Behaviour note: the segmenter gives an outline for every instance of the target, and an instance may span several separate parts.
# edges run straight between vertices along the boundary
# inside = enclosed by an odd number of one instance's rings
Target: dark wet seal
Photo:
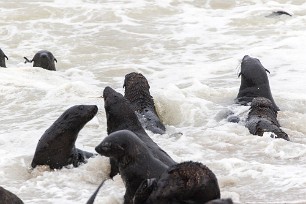
[[[254,135],[263,136],[264,132],[271,132],[275,134],[275,138],[280,138],[284,139],[288,141],[290,140],[288,135],[280,128],[280,125],[277,119],[277,111],[273,105],[273,104],[269,99],[262,97],[258,97],[253,99],[246,123],[246,127],[249,129],[250,133]]]
[[[274,17],[284,15],[290,16],[291,18],[292,15],[285,11],[280,10],[278,11],[274,11],[270,14],[265,17]]]
[[[126,75],[125,78],[123,87],[125,88],[125,96],[130,102],[133,108],[137,115],[139,120],[144,128],[158,134],[164,134],[166,129],[164,125],[160,119],[158,115],[155,107],[153,98],[151,95],[149,90],[150,88],[149,84],[146,78],[140,73],[133,72]]]
[[[0,186],[0,203],[3,204],[23,204],[23,201],[18,197],[16,195]]]
[[[6,68],[6,64],[5,57],[8,61],[8,58],[4,53],[1,48],[0,51],[0,67],[2,67]]]
[[[57,60],[52,53],[46,50],[42,50],[38,52],[34,55],[34,56],[32,60],[27,59],[29,58],[24,57],[25,61],[26,59],[25,63],[30,63],[34,62],[33,65],[33,67],[40,67],[48,70],[55,71],[56,71],[55,64],[54,62],[57,62]]]
[[[176,163],[173,159],[152,140],[148,135],[142,126],[137,117],[135,112],[131,106],[130,102],[121,94],[116,91],[110,87],[105,87],[103,94],[104,102],[104,106],[106,114],[107,124],[107,133],[110,134],[116,131],[121,130],[129,130],[136,134],[147,146],[152,153],[153,153],[154,157],[158,159],[167,165],[172,165]],[[110,159],[111,165],[111,171],[110,176],[111,178],[119,172],[118,167],[115,160]]]
[[[280,110],[274,101],[270,88],[267,72],[270,73],[267,69],[263,67],[261,63],[257,58],[253,58],[247,55],[245,55],[242,60],[241,65],[241,71],[238,76],[242,77],[241,78],[241,84],[239,90],[239,92],[235,100],[236,103],[243,105],[249,105],[255,97],[264,97],[270,100],[272,103],[275,110]]]
[[[93,153],[87,152],[76,148],[75,145],[76,140],[80,131],[85,125],[88,122],[95,116],[98,110],[97,105],[76,105],[66,110],[45,132],[40,139],[37,145],[35,153],[31,165],[34,169],[38,165],[49,165],[51,169],[59,169],[64,166],[72,164],[75,167],[79,166],[82,163],[86,163],[86,160],[94,155]]]
[[[188,161],[180,163],[168,168],[157,180],[157,182],[153,180],[149,181],[143,181],[139,188],[135,194],[136,196],[140,195],[140,198],[136,197],[133,200],[138,202],[133,204],[153,204],[157,203],[162,204],[170,204],[191,203],[198,204],[207,202],[216,199],[220,199],[220,190],[217,179],[215,175],[209,168],[202,164],[197,162]]]
[[[124,183],[126,188],[126,191],[124,197],[124,204],[133,204],[133,198],[135,193],[142,181],[151,178],[158,178],[168,167],[168,166],[155,157],[152,153],[148,147],[137,135],[132,132],[128,130],[122,130],[111,133],[95,148],[98,153],[103,156],[109,157],[115,160],[119,168],[119,172]]]

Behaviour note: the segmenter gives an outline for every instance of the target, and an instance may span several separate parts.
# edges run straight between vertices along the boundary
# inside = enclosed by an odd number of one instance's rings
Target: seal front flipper
[[[51,169],[59,169],[67,165],[72,164],[76,167],[81,163],[85,162],[87,158],[88,158],[94,155],[88,152],[83,151],[75,148],[75,143],[79,132],[85,125],[88,122],[97,114],[98,108],[96,105],[77,105],[71,107],[64,112],[45,132],[40,139],[37,145],[33,159],[31,165],[34,169],[38,165],[49,165]]]
[[[24,63],[32,63],[33,60],[30,60],[26,57],[23,58],[26,60]]]

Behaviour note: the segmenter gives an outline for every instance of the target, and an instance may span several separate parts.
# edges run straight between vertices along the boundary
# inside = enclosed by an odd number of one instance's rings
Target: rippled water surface
[[[76,144],[78,148],[91,152],[106,136],[106,119],[103,101],[100,97],[105,86],[110,86],[122,93],[124,76],[133,71],[141,73],[148,79],[158,112],[167,128],[167,135],[148,134],[177,162],[189,160],[198,161],[208,166],[217,176],[223,198],[231,197],[236,203],[306,203],[306,84],[305,80],[306,72],[306,2],[302,0],[192,0],[151,0],[135,1],[113,0],[57,0],[51,1],[20,0],[8,1],[0,0],[0,47],[8,57],[7,69],[0,69],[0,154],[0,185],[16,194],[26,203],[85,203],[102,180],[106,179],[110,169],[107,158],[98,156],[77,168],[70,167],[55,171],[42,166],[31,171],[30,166],[38,140],[49,126],[69,107],[79,104],[96,104],[99,108],[98,114],[80,132]],[[269,77],[273,98],[281,110],[277,116],[283,130],[291,137],[291,142],[271,139],[268,134],[261,137],[251,135],[243,123],[249,107],[241,107],[233,104],[240,85],[239,72],[241,59],[245,54],[258,58],[271,73]],[[125,189],[120,176],[116,176],[113,180],[107,180],[96,199],[96,203],[111,204],[122,203]],[[56,73],[24,64],[24,57],[32,58],[36,52],[43,49],[51,51],[57,59]],[[242,122],[235,124],[226,121],[223,114],[229,109],[242,117]],[[272,12],[282,9],[293,15],[268,17]]]

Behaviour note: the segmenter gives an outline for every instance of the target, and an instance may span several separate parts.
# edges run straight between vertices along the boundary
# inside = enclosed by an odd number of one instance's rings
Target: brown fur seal
[[[128,130],[121,130],[112,133],[105,138],[95,149],[101,155],[115,159],[119,168],[119,172],[125,184],[126,190],[124,197],[124,204],[132,204],[134,195],[141,182],[146,179],[158,177],[169,167],[155,157],[149,149],[146,143],[143,142],[137,135],[132,132]]]
[[[140,73],[133,72],[126,75],[125,78],[123,87],[125,88],[125,96],[130,102],[139,120],[144,128],[158,134],[164,134],[166,129],[164,125],[161,121],[156,111],[153,98],[150,94],[150,87],[148,82],[146,78]]]
[[[103,92],[104,104],[107,120],[107,133],[110,134],[115,131],[127,129],[133,132],[144,142],[152,153],[153,153],[154,157],[158,159],[167,165],[172,165],[176,163],[173,159],[152,140],[145,131],[139,121],[134,111],[131,106],[130,102],[121,94],[117,92],[110,87],[106,87]],[[111,158],[111,177],[115,176],[118,172],[115,162]]]
[[[261,62],[256,58],[253,58],[247,55],[245,55],[242,60],[241,65],[241,71],[238,76],[241,76],[241,83],[240,87],[239,92],[236,99],[235,98],[236,103],[244,105],[248,105],[254,98],[259,97],[264,97],[268,99],[273,103],[274,109],[278,111],[279,109],[277,105],[275,104],[270,88],[268,77],[266,72],[270,72],[262,66]]]
[[[40,139],[37,145],[33,160],[31,165],[34,169],[38,165],[49,165],[51,169],[59,169],[67,165],[71,164],[75,167],[79,166],[80,163],[85,163],[88,158],[93,156],[93,154],[85,151],[80,150],[75,147],[75,142],[77,138],[79,132],[85,125],[89,121],[95,116],[98,110],[97,105],[76,105],[66,110],[45,132]]]
[[[258,98],[254,98],[251,104],[250,112],[249,112],[246,124],[246,126],[249,130],[251,134],[262,136],[264,132],[272,132],[275,134],[276,138],[281,138],[289,141],[290,140],[287,134],[280,128],[280,124],[277,120],[277,111],[273,105],[273,104],[269,99],[262,97],[256,97]]]
[[[202,204],[211,200],[218,199],[220,198],[220,191],[217,179],[214,173],[207,167],[201,163],[189,161],[190,162],[183,162],[172,166],[166,171],[161,175],[157,182],[153,180],[145,181],[140,185],[140,187],[135,194],[134,204],[153,204],[157,203],[162,204]],[[148,193],[147,200],[144,199],[145,197],[143,192]],[[139,191],[141,191],[141,200],[136,196],[139,196]],[[152,189],[152,185],[154,186]]]
[[[26,59],[25,63],[29,62],[30,63],[34,62],[33,65],[33,67],[41,67],[48,70],[55,71],[56,71],[54,60],[56,63],[57,61],[53,54],[50,52],[46,50],[42,50],[38,52],[34,55],[34,56],[32,60],[28,60],[28,58],[24,57],[25,61]]]
[[[23,201],[18,197],[14,194],[0,186],[0,203],[3,204],[23,204]]]
[[[6,68],[6,64],[5,57],[8,61],[8,58],[4,53],[1,48],[0,51],[0,67],[2,67]]]

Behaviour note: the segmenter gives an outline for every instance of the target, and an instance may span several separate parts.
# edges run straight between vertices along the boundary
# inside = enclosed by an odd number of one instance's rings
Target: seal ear
[[[55,58],[54,57],[54,61],[57,63],[57,59]]]
[[[265,68],[265,71],[269,73],[270,75],[270,71],[269,70]]]

